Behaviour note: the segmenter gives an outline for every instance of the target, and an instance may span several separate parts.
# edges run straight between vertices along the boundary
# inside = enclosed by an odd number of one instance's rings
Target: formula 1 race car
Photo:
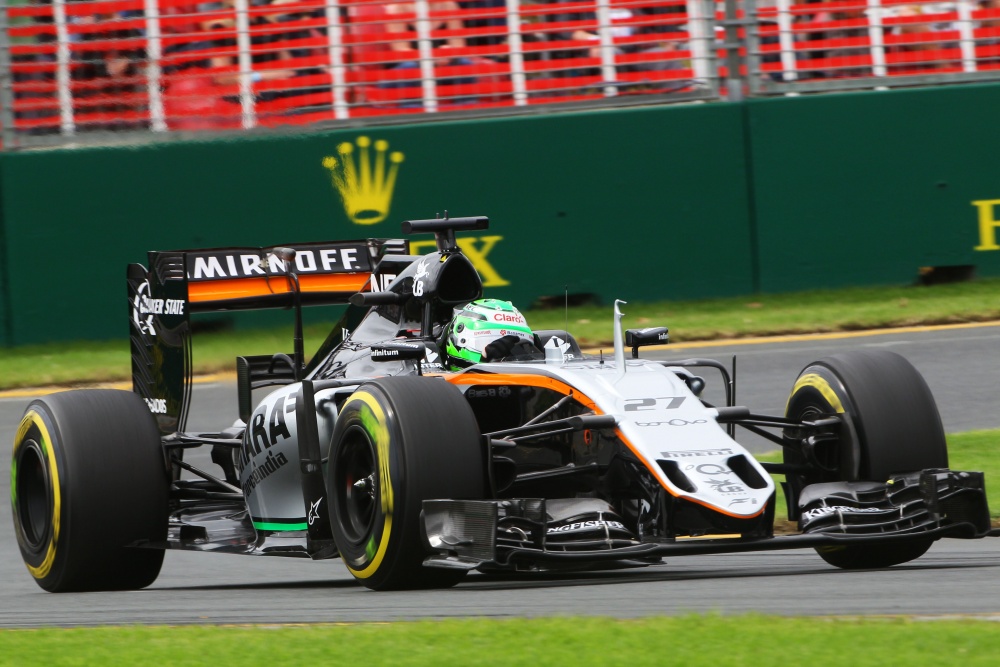
[[[455,232],[487,228],[486,217],[404,221],[403,234],[434,233],[437,252],[411,257],[406,240],[375,240],[149,253],[149,267],[128,266],[133,392],[82,388],[32,401],[15,436],[12,471],[13,514],[21,554],[36,583],[48,591],[134,589],[153,583],[167,548],[266,556],[341,557],[356,580],[375,590],[455,585],[468,571],[515,572],[641,566],[659,562],[664,556],[814,547],[824,560],[840,568],[880,568],[916,559],[941,537],[974,538],[992,534],[982,473],[949,471],[944,432],[933,397],[921,375],[902,356],[886,351],[849,352],[810,363],[794,380],[784,416],[764,416],[735,404],[728,366],[709,359],[640,359],[640,348],[668,342],[666,327],[622,330],[620,308],[615,302],[613,355],[585,355],[568,331],[531,331],[520,312],[505,302],[482,300],[482,281],[455,241]],[[192,387],[191,312],[291,307],[296,323],[292,353],[237,357],[238,419],[226,418],[215,433],[185,432]],[[311,360],[303,355],[302,308],[308,304],[350,304]],[[737,426],[770,439],[785,452],[782,463],[760,463],[733,438]],[[783,475],[788,517],[799,524],[798,534],[774,535],[776,487],[771,474]],[[720,373],[726,398],[724,406],[705,400],[706,380],[695,372]],[[213,473],[185,459],[185,451],[210,447]]]

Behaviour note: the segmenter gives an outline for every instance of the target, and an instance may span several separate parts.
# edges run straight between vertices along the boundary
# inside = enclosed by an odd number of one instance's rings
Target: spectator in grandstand
[[[31,126],[28,133],[39,135],[58,133],[60,120],[58,104],[55,93],[45,89],[55,80],[54,65],[56,59],[55,52],[32,46],[28,53],[15,53],[10,56],[13,63],[34,63],[41,66],[26,68],[14,67],[13,79],[16,84],[32,84],[39,85],[39,91],[26,86],[16,86],[13,94],[15,99],[15,119],[29,121]],[[56,41],[56,32],[52,16],[43,14],[32,17],[35,24],[48,27],[37,33],[36,38],[39,44],[46,44]],[[50,5],[52,0],[29,0],[29,5]]]
[[[1000,27],[1000,6],[1000,0],[978,0],[977,7],[980,10],[992,11],[993,17],[985,19],[980,22],[980,27],[987,28],[996,28]]]
[[[261,26],[252,43],[264,45],[276,43],[302,41],[314,37],[325,37],[326,31],[316,27],[300,25],[302,22],[312,18],[323,18],[323,9],[307,12],[285,10],[284,5],[293,4],[299,0],[272,0],[265,5],[276,10],[272,13],[260,13],[253,20],[254,25]],[[321,53],[323,49],[292,44],[286,48],[277,50],[266,50],[270,58],[260,58],[260,62],[278,59],[287,59],[312,56]]]
[[[802,11],[796,14],[795,22],[801,25],[795,31],[803,35],[800,39],[807,42],[821,42],[825,45],[836,44],[822,49],[804,51],[802,60],[798,66],[798,78],[850,78],[871,76],[871,68],[858,64],[870,59],[868,35],[867,3],[863,0],[858,0],[848,5],[833,0],[836,9],[827,9],[824,5],[832,0],[806,0],[804,4],[812,7],[813,11],[809,13]],[[821,61],[819,65],[810,61]]]
[[[395,65],[393,69],[403,70],[419,68],[419,43],[416,39],[417,32],[416,5],[412,2],[390,4],[385,7],[387,16],[386,31],[391,35],[413,34],[413,39],[392,38],[389,49],[399,55],[409,55],[412,59],[402,60]],[[430,2],[428,9],[432,18],[429,29],[432,34],[436,31],[461,32],[465,27],[460,17],[461,9],[456,0],[439,0]],[[436,57],[435,67],[450,66],[456,67],[473,65],[476,61],[462,55],[448,56],[440,52],[449,49],[464,49],[467,45],[464,36],[454,35],[432,39],[431,47],[443,57]],[[456,77],[439,83],[459,85],[476,83],[475,77]],[[411,86],[412,82],[405,81],[397,83],[386,83],[381,85],[389,88]],[[470,103],[476,100],[469,98],[450,100],[457,103]]]
[[[1000,0],[978,0],[978,10],[991,12],[992,16],[982,19],[979,23],[979,27],[994,33],[979,40],[976,45],[977,59],[977,67],[984,69],[996,69],[1000,64],[1000,31],[996,31],[1000,26]]]
[[[179,66],[176,71],[192,67],[209,69],[215,72],[212,77],[215,84],[222,86],[237,84],[241,75],[238,69],[237,40],[231,33],[236,28],[235,11],[235,0],[222,0],[197,7],[202,12],[216,11],[217,15],[195,24],[197,31],[190,42],[166,50],[165,55],[187,51],[205,51],[209,53],[204,60],[188,61]],[[288,78],[296,74],[293,69],[262,69],[251,72],[251,82],[268,81]],[[253,62],[262,62],[262,57],[257,55]],[[283,57],[291,57],[287,53]],[[231,13],[231,17],[224,14]]]
[[[294,4],[297,0],[272,0],[267,6],[275,8],[276,12],[259,14],[253,21],[258,33],[252,38],[256,53],[254,63],[262,63],[303,59],[322,54],[322,49],[301,45],[301,43],[315,37],[323,37],[324,33],[317,28],[292,25],[311,17],[313,13],[289,12],[283,9],[283,5]],[[329,85],[318,88],[297,86],[282,90],[264,91],[258,95],[262,100],[291,97],[329,90]],[[285,70],[286,76],[280,78],[305,77],[323,75],[323,69],[316,67],[292,67]],[[321,17],[323,10],[318,10]]]
[[[416,4],[412,2],[390,4],[386,6],[386,12],[390,21],[386,25],[387,32],[396,34],[403,33],[417,33],[416,18]],[[432,32],[441,30],[454,31],[461,31],[464,26],[459,16],[460,10],[458,3],[453,0],[441,0],[429,2],[429,11],[431,16],[443,14],[443,18],[432,20],[430,28]],[[433,48],[462,48],[467,45],[463,36],[452,36],[444,39],[435,39],[432,44]],[[420,47],[416,41],[397,40],[391,43],[391,48],[396,51],[407,51],[416,50]]]
[[[210,55],[206,55],[204,61],[184,56],[184,54],[195,54],[213,49],[213,41],[204,34],[209,28],[199,15],[200,11],[196,4],[182,6],[171,5],[161,8],[161,18],[166,19],[162,23],[162,30],[165,37],[161,61],[163,74],[172,74],[194,68],[209,68]]]
[[[163,72],[165,81],[164,102],[168,123],[172,129],[189,130],[214,129],[234,129],[240,126],[241,106],[241,75],[234,31],[235,27],[235,0],[225,0],[220,3],[176,8],[168,14],[185,16],[186,21],[168,21],[165,26],[165,33],[173,35],[163,52]],[[290,68],[264,69],[254,68],[250,75],[251,86],[255,83],[290,78],[296,73]],[[262,56],[256,54],[255,62]]]
[[[635,27],[627,35],[642,36],[641,41],[622,47],[623,53],[642,54],[653,56],[625,69],[631,71],[654,71],[690,69],[690,62],[686,65],[676,58],[675,52],[689,48],[688,35],[682,25],[687,23],[687,8],[673,3],[672,5],[642,6],[634,8],[634,15],[636,19]],[[668,84],[676,89],[678,83]],[[689,85],[689,81],[680,85]],[[615,20],[614,13],[611,20]]]
[[[464,25],[471,29],[482,29],[487,28],[495,34],[471,37],[467,41],[470,46],[485,46],[501,44],[506,40],[506,30],[507,20],[505,16],[492,16],[488,17],[468,18],[464,20]],[[458,5],[464,10],[468,10],[473,13],[483,13],[500,11],[505,12],[506,8],[506,0],[459,0]]]
[[[600,53],[599,36],[594,28],[575,27],[569,30],[547,33],[548,40],[552,42],[554,47],[550,53],[550,58],[557,59],[590,58],[599,59]],[[554,6],[553,13],[544,15],[542,26],[546,23],[585,22],[596,23],[596,13],[592,11],[575,11],[571,12],[561,11]],[[585,48],[559,47],[559,41],[587,42],[591,45]],[[564,4],[573,0],[545,0],[545,4],[556,5]],[[580,71],[573,75],[580,75]]]
[[[943,41],[932,33],[953,29],[950,24],[937,22],[935,14],[940,15],[941,11],[937,6],[926,6],[918,4],[898,6],[892,16],[895,24],[892,29],[892,35],[899,41],[889,48],[889,52],[897,55],[889,65],[889,72],[893,74],[919,74],[947,68],[961,66],[959,62],[948,59],[945,49],[957,48],[957,43]]]
[[[614,54],[635,54],[639,53],[668,55],[679,48],[683,36],[678,22],[667,19],[666,15],[685,11],[679,6],[666,7],[660,6],[631,8],[621,6],[609,8],[610,34],[613,41],[646,35],[649,39],[637,40],[628,40],[614,48]],[[587,10],[546,15],[546,22],[576,22],[586,24],[566,31],[550,33],[549,37],[555,47],[559,41],[585,42],[590,45],[585,48],[553,49],[550,56],[555,59],[588,58],[599,61],[602,57],[596,11]],[[681,68],[680,63],[666,57],[661,60],[652,58],[624,68],[618,71],[643,71]],[[573,69],[559,74],[565,76],[599,75],[600,70],[591,68],[586,70]],[[571,0],[546,0],[551,4],[562,4]]]
[[[142,31],[134,28],[115,28],[115,22],[128,17],[106,14],[75,17],[74,24],[84,28],[75,33],[81,44],[92,44],[94,48],[84,48],[73,52],[76,63],[72,70],[72,79],[89,84],[78,88],[75,97],[80,130],[116,130],[142,128],[148,125],[146,119],[136,117],[137,113],[146,111],[146,103],[139,101],[145,89],[146,54],[144,49],[131,47],[119,48],[116,42],[142,37]],[[97,120],[87,121],[88,114],[94,116]]]
[[[586,77],[595,82],[600,75],[601,50],[596,25],[596,14],[594,10],[579,11],[579,3],[572,0],[537,0],[533,5],[551,7],[550,11],[543,14],[531,13],[522,27],[522,33],[527,41],[546,42],[547,50],[539,52],[548,63],[543,75],[536,70],[534,76],[581,79]],[[545,86],[545,95],[563,96],[581,92],[579,81],[552,82],[559,87]],[[574,22],[578,24],[567,29],[553,31],[549,24]],[[574,11],[568,11],[559,5],[575,3]],[[585,58],[594,61],[593,66],[580,64]]]

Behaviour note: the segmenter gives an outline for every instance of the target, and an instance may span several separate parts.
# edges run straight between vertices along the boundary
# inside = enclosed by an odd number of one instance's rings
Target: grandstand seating
[[[383,0],[235,0],[195,3],[190,0],[96,0],[43,3],[26,0],[8,7],[11,83],[4,96],[15,133],[22,135],[74,135],[91,131],[202,131],[323,122],[388,115],[502,109],[653,94],[668,100],[699,94],[718,97],[727,78],[722,4],[696,0],[459,0],[396,3]],[[933,2],[905,0],[758,0],[740,0],[741,73],[753,94],[788,92],[798,86],[885,86],[895,77],[934,81],[957,75],[1000,76],[1000,0]]]

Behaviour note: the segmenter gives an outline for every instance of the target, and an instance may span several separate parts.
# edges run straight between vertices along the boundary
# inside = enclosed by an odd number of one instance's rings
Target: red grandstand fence
[[[308,125],[369,118],[439,114],[497,114],[556,104],[619,104],[633,99],[644,103],[740,96],[745,91],[756,95],[1000,78],[1000,0],[923,1],[885,0],[427,0],[404,2],[377,0],[10,0],[0,19],[0,121],[7,147],[39,145],[120,134],[242,130],[283,125]]]
[[[827,2],[799,3],[788,0],[774,0],[774,4],[748,0],[747,7],[756,26],[750,48],[751,92],[761,94],[813,91],[996,79],[1000,61],[1000,2],[993,0],[930,1],[926,0],[838,0]]]
[[[307,124],[367,117],[446,112],[493,111],[536,105],[597,101],[635,95],[716,97],[711,7],[705,0],[584,0],[571,2],[506,0],[387,2],[383,0],[224,0],[198,3],[187,0],[21,0],[8,6],[0,44],[10,76],[0,99],[6,119],[4,134],[8,144],[30,145],[34,139],[94,136],[102,132],[153,132],[246,129],[287,124]]]

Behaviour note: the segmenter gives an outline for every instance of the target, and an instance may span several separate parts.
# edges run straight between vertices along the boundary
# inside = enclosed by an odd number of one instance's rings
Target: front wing
[[[716,535],[682,535],[644,538],[627,533],[620,523],[594,518],[592,530],[579,530],[580,539],[568,539],[563,524],[552,520],[544,499],[466,500],[428,500],[423,503],[423,522],[426,546],[434,553],[425,560],[425,566],[447,568],[550,569],[611,561],[636,561],[647,564],[665,556],[709,554],[868,544],[876,545],[948,537],[968,539],[1000,534],[1000,530],[991,530],[982,473],[934,469],[896,477],[884,483],[862,482],[827,483],[806,487],[802,497],[803,517],[800,534],[774,536]],[[512,536],[511,519],[516,518],[517,529]]]

